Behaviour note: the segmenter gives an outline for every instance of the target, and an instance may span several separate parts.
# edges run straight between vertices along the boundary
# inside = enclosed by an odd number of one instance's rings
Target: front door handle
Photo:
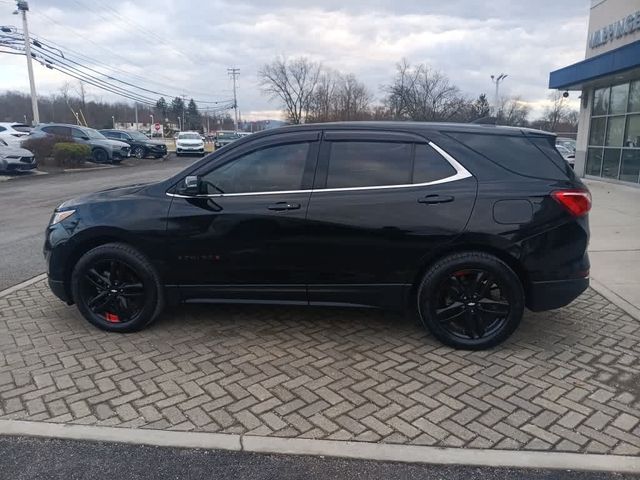
[[[448,203],[454,200],[454,196],[444,195],[433,194],[431,195],[427,195],[424,197],[418,199],[418,203],[429,204],[433,204]]]
[[[297,203],[291,203],[284,201],[282,202],[278,202],[269,206],[268,207],[269,210],[278,211],[293,210],[300,209],[301,205]]]

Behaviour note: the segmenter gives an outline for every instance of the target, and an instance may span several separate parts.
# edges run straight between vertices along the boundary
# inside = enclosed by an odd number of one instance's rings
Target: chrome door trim
[[[306,193],[318,193],[329,192],[352,191],[380,190],[387,189],[409,188],[422,187],[448,183],[468,178],[473,176],[469,171],[447,152],[433,142],[427,143],[442,156],[455,170],[455,174],[445,178],[429,182],[410,184],[381,185],[375,186],[353,187],[328,188],[316,189],[273,191],[238,193],[227,193],[205,194],[189,196],[171,193],[165,193],[169,196],[180,198],[209,198],[266,195],[280,195]]]

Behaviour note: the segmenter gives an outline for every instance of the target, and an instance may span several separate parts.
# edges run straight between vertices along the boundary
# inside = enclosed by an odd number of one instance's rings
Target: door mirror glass
[[[190,175],[185,178],[182,184],[178,189],[178,193],[182,195],[192,195],[194,196],[200,194],[200,187],[201,183],[199,177],[194,175]]]
[[[88,141],[90,138],[87,136],[81,136],[80,138],[83,140]]]

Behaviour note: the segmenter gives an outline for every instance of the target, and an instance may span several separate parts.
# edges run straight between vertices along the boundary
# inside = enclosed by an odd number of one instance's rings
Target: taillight
[[[585,215],[590,211],[592,202],[590,193],[586,190],[575,189],[573,190],[562,190],[553,192],[551,196],[574,216],[579,217]]]

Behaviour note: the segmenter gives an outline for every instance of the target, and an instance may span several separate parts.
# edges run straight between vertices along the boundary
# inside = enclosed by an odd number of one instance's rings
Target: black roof
[[[290,125],[268,130],[268,132],[280,132],[304,129],[369,129],[394,130],[408,132],[445,131],[465,132],[474,133],[487,133],[511,135],[518,132],[526,134],[545,135],[555,136],[554,133],[523,127],[500,126],[489,124],[457,123],[435,122],[391,121],[348,121],[344,122],[333,122],[312,124]]]

